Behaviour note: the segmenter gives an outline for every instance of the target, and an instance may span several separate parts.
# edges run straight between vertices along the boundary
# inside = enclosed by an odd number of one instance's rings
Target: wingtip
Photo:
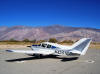
[[[14,52],[11,50],[5,50],[8,52]]]

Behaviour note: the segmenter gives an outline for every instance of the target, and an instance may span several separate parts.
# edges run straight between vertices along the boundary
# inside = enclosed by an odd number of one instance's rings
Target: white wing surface
[[[52,50],[45,50],[39,49],[41,50],[34,50],[36,51],[30,50],[5,50],[8,52],[20,53],[31,54],[41,54],[46,55],[53,54],[55,52]]]

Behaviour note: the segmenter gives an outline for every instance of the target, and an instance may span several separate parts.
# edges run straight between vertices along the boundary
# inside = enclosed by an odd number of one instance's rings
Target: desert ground
[[[32,50],[26,45],[0,45],[0,74],[41,74],[39,73],[44,74],[100,74],[100,50],[95,48],[89,48],[85,56],[82,56],[78,59],[74,58],[60,57],[61,56],[57,57],[54,57],[50,56],[44,57],[40,59],[37,58],[33,56],[30,56],[26,54],[11,53],[4,51],[8,49],[27,50]]]

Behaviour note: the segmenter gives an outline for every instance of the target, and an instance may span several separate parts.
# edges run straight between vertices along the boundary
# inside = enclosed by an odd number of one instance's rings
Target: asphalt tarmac
[[[71,58],[55,57],[49,56],[39,59],[35,57],[30,56],[25,54],[11,53],[5,51],[5,49],[0,49],[0,74],[100,74],[100,50],[98,49],[88,49],[88,50],[85,56],[80,57],[79,59],[75,58]],[[31,50],[29,49],[25,48],[27,49],[25,50]]]

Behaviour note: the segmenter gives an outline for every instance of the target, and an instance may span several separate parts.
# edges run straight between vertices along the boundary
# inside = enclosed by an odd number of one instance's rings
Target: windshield
[[[47,44],[41,44],[41,47],[45,47],[43,48],[47,47]]]

